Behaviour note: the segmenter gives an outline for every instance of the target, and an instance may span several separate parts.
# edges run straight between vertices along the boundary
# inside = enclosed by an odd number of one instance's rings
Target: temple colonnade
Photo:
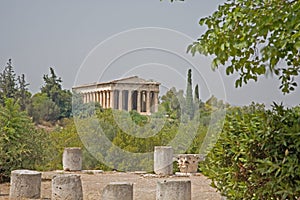
[[[157,112],[158,98],[158,91],[142,90],[100,90],[98,91],[93,91],[82,94],[84,103],[93,102],[97,102],[104,108],[109,108],[129,111],[134,110],[140,113],[148,113],[146,114]]]

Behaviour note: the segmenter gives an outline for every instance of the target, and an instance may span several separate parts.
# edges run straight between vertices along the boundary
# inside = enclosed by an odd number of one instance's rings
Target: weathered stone
[[[185,173],[197,173],[198,168],[198,164],[200,160],[201,160],[200,155],[196,154],[178,154],[176,157],[178,163],[178,167],[180,171],[180,172]]]
[[[11,172],[11,180],[10,195],[10,199],[20,199],[25,198],[38,199],[40,198],[41,188],[41,173],[36,171],[26,170],[15,170]]]
[[[169,175],[173,174],[173,148],[169,146],[156,146],[154,152],[154,171],[156,174],[163,175]]]
[[[157,182],[156,199],[157,200],[191,200],[191,181],[189,180],[173,180],[169,181],[165,180],[166,181]]]
[[[103,189],[102,197],[102,200],[133,200],[133,184],[125,182],[113,182],[109,184]]]
[[[79,175],[69,174],[61,174],[53,177],[52,182],[52,200],[82,200],[83,198],[82,186],[81,179]]]
[[[78,171],[82,170],[82,153],[81,148],[77,147],[73,147],[69,148],[65,148],[63,154],[63,169],[66,171]]]

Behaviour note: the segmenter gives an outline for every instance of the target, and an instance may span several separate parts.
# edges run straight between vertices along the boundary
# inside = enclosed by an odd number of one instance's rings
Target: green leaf
[[[233,66],[230,66],[226,68],[226,75],[233,74],[234,69]]]

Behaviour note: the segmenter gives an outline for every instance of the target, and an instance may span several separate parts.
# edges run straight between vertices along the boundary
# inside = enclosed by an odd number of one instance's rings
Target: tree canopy
[[[60,111],[58,119],[59,118],[69,117],[71,115],[72,107],[72,95],[70,91],[68,90],[63,90],[62,87],[62,82],[61,78],[56,76],[54,69],[50,67],[50,77],[48,74],[43,76],[44,81],[45,83],[41,89],[41,93],[45,93],[49,99],[53,101],[56,104]]]
[[[217,10],[210,16],[200,19],[199,24],[207,26],[207,31],[196,41],[188,47],[187,51],[195,55],[197,52],[206,55],[214,55],[212,66],[213,70],[221,66],[226,66],[226,75],[237,74],[240,76],[235,83],[235,87],[240,87],[244,84],[246,84],[251,80],[257,81],[259,76],[270,73],[281,81],[280,88],[284,94],[294,90],[297,86],[296,78],[300,72],[300,8],[300,1],[296,0],[272,0],[268,1],[264,0],[227,0],[225,4],[220,5]]]
[[[18,101],[22,111],[24,111],[25,110],[31,96],[30,92],[28,90],[27,86],[29,85],[25,80],[25,76],[23,73],[22,75],[17,77],[16,73],[14,71],[12,63],[12,59],[9,59],[6,66],[5,66],[3,71],[1,72],[0,73],[0,104],[4,106],[5,100],[5,99],[10,98],[15,99],[15,101]]]

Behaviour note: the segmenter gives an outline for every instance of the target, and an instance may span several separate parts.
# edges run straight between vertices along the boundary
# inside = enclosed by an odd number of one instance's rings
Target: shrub
[[[296,199],[300,197],[300,162],[300,107],[287,109],[275,104],[272,110],[267,111],[258,107],[252,106],[251,109],[233,109],[227,115],[223,130],[218,141],[207,157],[205,162],[201,166],[204,174],[211,178],[212,182],[212,186],[217,188],[221,193],[229,199]]]
[[[43,150],[48,148],[48,138],[46,133],[40,130],[37,130],[26,113],[21,111],[19,104],[12,99],[7,99],[4,106],[0,106],[0,182],[8,181],[11,170],[22,168],[33,169],[44,162],[46,153],[47,152]]]

